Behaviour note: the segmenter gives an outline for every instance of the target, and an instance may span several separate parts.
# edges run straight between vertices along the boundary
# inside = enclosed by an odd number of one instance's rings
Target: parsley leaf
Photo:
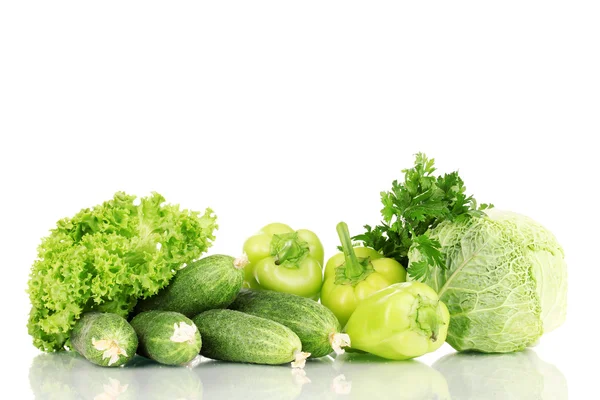
[[[478,204],[474,198],[465,194],[466,188],[457,171],[437,176],[433,158],[428,158],[423,152],[415,155],[415,162],[413,168],[403,170],[404,178],[403,182],[393,181],[391,191],[380,193],[383,206],[381,212],[383,219],[380,225],[373,227],[365,225],[365,233],[352,237],[353,240],[360,241],[366,246],[373,248],[381,253],[386,257],[395,259],[405,267],[409,264],[408,253],[411,246],[417,246],[424,258],[417,262],[413,262],[408,270],[409,275],[416,280],[423,280],[434,266],[445,268],[444,256],[439,242],[428,238],[426,232],[443,221],[484,216],[483,210],[494,206],[490,204]]]

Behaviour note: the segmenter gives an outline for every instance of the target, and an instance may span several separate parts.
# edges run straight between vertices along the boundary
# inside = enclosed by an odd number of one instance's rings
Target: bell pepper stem
[[[274,259],[276,265],[283,265],[289,268],[297,268],[299,263],[308,255],[310,251],[308,243],[300,238],[297,232],[292,233],[274,234],[271,243],[271,255]]]
[[[295,253],[294,248],[294,241],[292,240],[286,240],[285,242],[277,254],[275,258],[275,265],[279,265],[284,262],[291,256]]]
[[[351,278],[360,276],[365,271],[365,267],[360,263],[354,251],[350,237],[349,232],[348,226],[345,222],[341,222],[337,224],[336,229],[342,246],[343,252],[345,259],[345,272],[347,277]]]

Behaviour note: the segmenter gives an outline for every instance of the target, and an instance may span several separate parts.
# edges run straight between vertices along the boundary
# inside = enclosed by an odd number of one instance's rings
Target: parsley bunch
[[[408,271],[409,275],[416,280],[422,280],[432,267],[446,268],[439,241],[430,239],[427,235],[428,230],[435,227],[443,221],[484,216],[483,210],[494,206],[490,204],[478,204],[474,198],[465,194],[466,188],[457,171],[439,176],[435,175],[434,159],[430,159],[422,153],[417,153],[414,168],[403,170],[404,176],[403,182],[393,181],[391,192],[381,192],[381,199],[384,207],[381,211],[383,219],[380,225],[373,227],[365,225],[366,232],[352,238],[378,251],[386,257],[395,259],[405,267],[408,267],[408,253],[411,246],[416,246],[423,257],[420,261],[412,263]]]

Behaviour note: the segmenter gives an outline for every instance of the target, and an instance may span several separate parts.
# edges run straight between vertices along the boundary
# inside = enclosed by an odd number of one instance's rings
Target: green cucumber
[[[131,325],[122,317],[116,314],[108,313],[90,312],[84,314],[76,323],[70,335],[70,341],[71,345],[75,350],[92,363],[102,366],[117,367],[124,364],[133,358],[136,352],[138,345],[138,339],[135,331]]]
[[[188,363],[198,355],[201,347],[201,337],[196,326],[191,320],[180,313],[168,311],[147,311],[137,315],[131,320],[131,324],[137,334],[139,342],[138,354],[166,365],[179,365]]]
[[[311,354],[301,352],[302,346],[300,339],[294,332],[285,326],[273,321],[237,311],[226,309],[213,309],[197,315],[193,320],[199,330],[203,340],[203,344],[200,354],[206,357],[218,360],[262,364],[276,365],[291,362],[293,367],[304,368],[305,359]]]
[[[341,333],[341,326],[336,316],[326,307],[311,299],[288,293],[264,290],[243,289],[229,308],[260,317],[269,319],[279,323],[291,329],[301,339],[303,351],[311,353],[311,358],[323,357],[334,351],[338,354],[344,353],[342,347],[350,345],[348,335]]]
[[[190,318],[206,310],[218,308],[226,308],[236,297],[242,286],[244,278],[244,273],[243,269],[247,263],[247,258],[242,257],[237,259],[226,255],[212,255],[191,263],[177,273],[169,285],[155,295],[139,302],[136,307],[135,314],[145,311],[154,310],[173,311],[181,313]]]

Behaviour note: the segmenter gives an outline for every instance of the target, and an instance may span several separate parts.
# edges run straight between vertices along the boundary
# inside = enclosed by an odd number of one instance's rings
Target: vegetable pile
[[[499,354],[522,350],[538,341],[542,334],[560,326],[566,318],[567,271],[563,251],[553,234],[533,220],[515,213],[497,210],[490,204],[478,204],[456,172],[436,176],[434,160],[418,153],[413,168],[403,170],[404,180],[393,182],[390,192],[382,192],[382,223],[373,227],[365,224],[365,232],[352,237],[343,221],[336,226],[342,251],[325,262],[323,245],[315,233],[306,229],[295,230],[282,223],[270,223],[245,241],[241,258],[219,253],[201,258],[215,240],[216,218],[209,208],[202,214],[170,205],[157,193],[139,200],[119,191],[112,200],[60,221],[50,235],[43,239],[30,275],[29,292],[32,305],[28,327],[35,346],[45,351],[74,350],[94,364],[111,367],[127,364],[136,353],[166,365],[187,365],[199,354],[212,359],[257,364],[288,364],[303,369],[306,359],[344,353],[344,348],[398,361],[415,358],[438,349],[446,340],[455,349]]]
[[[510,352],[520,350],[535,343],[543,333],[553,330],[564,322],[566,313],[567,273],[563,250],[552,233],[530,218],[511,212],[498,210],[487,204],[478,205],[473,196],[466,196],[464,183],[457,172],[435,177],[434,161],[421,154],[417,154],[414,169],[405,170],[404,183],[393,182],[392,191],[382,193],[382,224],[373,228],[367,225],[365,234],[354,237],[388,257],[394,258],[407,268],[408,279],[424,282],[435,290],[448,307],[451,316],[447,342],[457,350],[474,350],[482,352]]]
[[[387,257],[395,259],[406,268],[409,263],[409,251],[412,247],[418,250],[424,256],[421,260],[412,263],[409,274],[416,279],[422,279],[430,267],[444,267],[445,262],[439,241],[430,238],[427,232],[444,221],[460,221],[474,217],[486,216],[483,210],[493,207],[492,203],[478,205],[474,198],[465,194],[466,188],[457,171],[441,176],[435,176],[434,160],[428,158],[420,152],[416,156],[414,168],[403,170],[405,176],[403,182],[393,181],[391,191],[381,193],[381,199],[384,207],[381,211],[383,219],[382,224],[374,227],[365,224],[366,232],[352,238],[363,242],[365,246],[370,247]]]
[[[396,283],[406,281],[406,271],[396,260],[385,258],[372,249],[364,247],[353,248],[347,226],[343,221],[337,225],[337,230],[342,246],[343,252],[330,258],[326,265],[324,275],[325,279],[321,293],[321,302],[332,310],[342,325],[346,323],[357,307],[358,303],[375,292]]]

